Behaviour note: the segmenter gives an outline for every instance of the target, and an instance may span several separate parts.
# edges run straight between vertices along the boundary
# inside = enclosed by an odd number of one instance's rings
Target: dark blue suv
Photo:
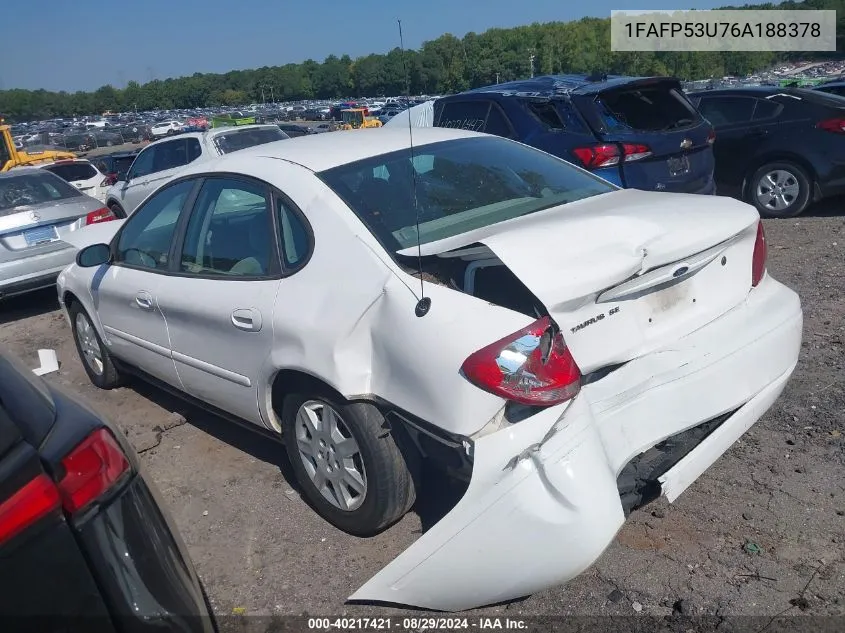
[[[715,194],[713,144],[715,137],[712,126],[703,118],[685,96],[677,79],[664,77],[639,78],[614,76],[557,75],[504,83],[441,98],[434,103],[434,126],[474,130],[511,138],[550,153],[591,171],[621,187],[647,190]]]

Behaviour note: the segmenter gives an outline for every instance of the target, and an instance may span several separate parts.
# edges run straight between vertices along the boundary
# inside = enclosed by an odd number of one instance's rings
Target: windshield
[[[0,177],[0,212],[20,206],[39,204],[83,195],[79,191],[58,177],[48,172],[31,173]]]
[[[226,154],[267,143],[290,138],[276,126],[264,128],[255,128],[235,130],[217,135],[214,139],[214,143],[221,154]]]
[[[55,164],[44,168],[69,182],[87,180],[94,177],[98,174],[96,170],[90,163],[68,163],[66,164]]]
[[[420,243],[432,242],[545,209],[615,190],[615,186],[562,160],[535,149],[499,137],[476,137],[436,143],[414,148],[413,167],[409,150],[403,150],[343,165],[320,173],[319,177],[340,196],[389,251],[396,251],[417,244],[417,219],[419,223]],[[413,208],[416,188],[417,212]]]

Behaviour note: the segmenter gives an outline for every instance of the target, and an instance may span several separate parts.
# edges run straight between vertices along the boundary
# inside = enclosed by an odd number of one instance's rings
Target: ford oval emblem
[[[683,149],[687,149],[691,148],[693,144],[692,140],[686,138],[680,143],[680,147]]]
[[[29,213],[30,220],[36,222],[40,221],[41,217],[39,213],[33,211]]]
[[[681,266],[673,272],[673,277],[677,278],[685,274],[689,271],[689,267],[687,266]]]

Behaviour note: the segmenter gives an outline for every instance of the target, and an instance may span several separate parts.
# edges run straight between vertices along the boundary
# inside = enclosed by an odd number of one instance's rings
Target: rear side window
[[[82,196],[81,192],[54,174],[39,171],[38,173],[28,173],[0,178],[0,212],[26,205],[34,205],[73,197]]]
[[[700,113],[715,126],[725,125],[750,121],[754,110],[756,100],[750,97],[730,96],[721,96],[719,97],[702,97],[699,107]]]
[[[47,170],[57,175],[61,178],[70,182],[74,181],[87,180],[96,176],[97,172],[93,165],[86,163],[69,163],[67,164],[57,164],[46,167]]]
[[[437,126],[442,127],[480,132],[506,137],[512,137],[511,127],[505,115],[497,104],[491,101],[481,100],[447,102],[443,106],[439,117]]]
[[[686,97],[674,88],[656,87],[631,90],[611,91],[602,94],[595,102],[598,109],[598,113],[605,127],[610,131],[659,131],[684,128],[696,123],[698,116]]]
[[[156,146],[156,150],[154,162],[154,172],[157,172],[186,165],[200,156],[201,150],[198,140],[194,138],[183,139],[166,142]]]
[[[776,102],[760,99],[758,99],[754,110],[753,119],[756,120],[760,120],[773,118],[780,113],[782,106]]]

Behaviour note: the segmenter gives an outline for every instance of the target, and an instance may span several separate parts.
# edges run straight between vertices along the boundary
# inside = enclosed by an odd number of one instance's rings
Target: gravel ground
[[[519,601],[479,610],[468,615],[669,615],[673,613],[716,616],[845,615],[845,485],[843,345],[845,331],[843,199],[820,204],[798,220],[767,221],[770,273],[800,293],[806,314],[801,362],[781,398],[751,431],[670,507],[663,499],[634,513],[598,562],[576,580]],[[384,616],[403,613],[392,608],[343,604],[346,597],[417,538],[422,528],[442,513],[442,491],[424,493],[415,511],[377,538],[359,539],[340,532],[319,518],[299,497],[280,446],[182,403],[144,384],[103,393],[89,384],[51,290],[0,304],[0,345],[36,366],[38,348],[56,348],[62,367],[47,379],[65,386],[117,422],[134,443],[147,470],[163,492],[218,613]]]

